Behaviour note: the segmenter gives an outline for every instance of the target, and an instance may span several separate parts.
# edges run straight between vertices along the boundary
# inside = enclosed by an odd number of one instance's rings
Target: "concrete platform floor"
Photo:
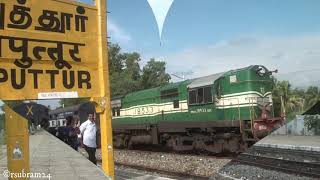
[[[255,144],[254,146],[271,147],[277,148],[292,149],[300,150],[313,151],[320,151],[320,136],[303,136],[283,135],[269,135]]]
[[[127,179],[134,180],[174,180],[172,179],[163,177],[159,177],[150,175],[143,174],[131,172],[123,170],[116,170],[116,180],[129,180]]]
[[[41,131],[34,135],[31,135],[29,139],[30,157],[30,173],[43,173],[50,176],[52,178],[31,178],[31,180],[36,179],[61,180],[105,180],[109,179],[99,167],[91,163],[85,156],[78,152],[74,150],[66,144],[61,141],[52,135],[45,131]],[[128,179],[141,180],[169,180],[169,178],[158,177],[156,176],[116,169],[115,172],[116,176],[116,180],[124,180]],[[6,146],[2,145],[0,148],[0,180],[8,179],[2,175],[7,169],[7,161]]]
[[[64,143],[58,139],[51,135],[45,131],[42,131],[34,135],[31,135],[29,140],[30,156],[30,173],[43,173],[51,176],[51,179],[56,180],[79,180],[77,179],[86,180],[104,180],[109,179],[103,172],[102,170],[93,164],[80,154]],[[6,154],[2,153],[0,161],[0,180],[7,179],[2,174],[7,168],[7,159]],[[6,151],[6,146],[2,146],[2,152]],[[39,179],[38,177],[33,179]]]

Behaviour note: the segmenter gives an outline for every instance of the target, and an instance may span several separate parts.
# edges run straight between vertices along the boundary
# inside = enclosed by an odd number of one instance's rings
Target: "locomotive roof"
[[[315,104],[305,112],[301,115],[320,115],[320,101],[319,101]]]
[[[207,76],[199,77],[200,78],[191,79],[191,82],[187,87],[192,89],[193,88],[206,86],[214,84],[214,81],[218,79],[224,75],[238,71],[250,69],[255,67],[258,65],[250,65],[250,66],[242,68],[232,70],[224,72],[213,74]]]
[[[213,84],[215,80],[216,80],[222,76],[225,72],[221,72],[223,73],[219,73],[206,76],[198,78],[192,79],[190,84],[186,87],[191,88],[206,86]]]
[[[159,91],[165,90],[167,89],[174,88],[178,87],[182,85],[186,85],[187,87],[192,89],[193,88],[206,86],[214,84],[214,81],[223,76],[229,73],[234,73],[232,72],[250,69],[256,66],[257,65],[253,65],[246,67],[232,70],[224,72],[213,74],[206,76],[201,77],[187,80],[173,83],[170,83],[166,85],[148,89],[138,91],[129,93],[124,96],[114,97],[113,96],[112,100],[123,99],[121,98],[126,97],[125,99],[132,102],[135,101],[142,99],[153,98],[159,95]]]

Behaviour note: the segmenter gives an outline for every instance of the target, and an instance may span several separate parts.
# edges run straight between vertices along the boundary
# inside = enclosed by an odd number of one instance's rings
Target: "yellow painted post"
[[[8,160],[7,163],[8,171],[11,173],[21,173],[19,174],[13,174],[7,179],[11,179],[28,180],[27,175],[30,171],[29,160],[29,140],[28,125],[28,121],[15,112],[5,104],[5,114],[7,141],[7,156]],[[19,175],[20,178],[15,178]]]
[[[114,161],[113,156],[112,129],[110,105],[110,92],[109,79],[108,56],[107,43],[106,20],[106,0],[96,0],[96,5],[98,9],[98,30],[99,56],[98,54],[99,60],[100,94],[101,100],[98,104],[104,108],[100,114],[101,141],[102,163],[102,169],[106,174],[114,179]]]

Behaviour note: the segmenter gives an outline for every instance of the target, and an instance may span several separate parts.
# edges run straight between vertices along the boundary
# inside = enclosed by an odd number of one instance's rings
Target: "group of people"
[[[93,112],[89,112],[88,115],[87,120],[80,125],[80,118],[77,116],[70,116],[66,117],[66,126],[58,130],[58,138],[63,141],[77,151],[78,151],[79,146],[83,147],[89,155],[89,159],[92,163],[96,164],[97,163],[95,155],[97,146],[97,129],[95,121],[96,121],[95,115]]]
[[[58,138],[63,141],[74,149],[78,151],[78,147],[82,144],[80,144],[80,140],[78,139],[78,135],[80,135],[79,122],[79,117],[77,116],[69,116],[67,117],[66,118],[66,126],[58,129]]]

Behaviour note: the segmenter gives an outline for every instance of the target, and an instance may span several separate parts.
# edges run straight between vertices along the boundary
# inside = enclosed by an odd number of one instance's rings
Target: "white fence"
[[[317,129],[313,128],[310,130],[306,127],[305,122],[306,121],[305,118],[306,116],[301,115],[297,115],[295,119],[271,133],[271,135],[286,135],[307,136],[312,136],[316,135],[316,130]],[[315,116],[320,120],[320,115],[315,115]],[[318,123],[320,123],[319,121]]]

